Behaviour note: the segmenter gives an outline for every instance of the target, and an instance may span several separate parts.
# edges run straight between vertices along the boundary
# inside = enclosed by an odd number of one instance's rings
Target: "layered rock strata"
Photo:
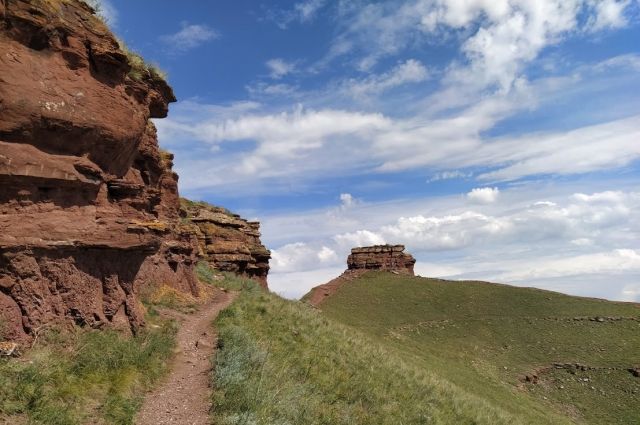
[[[223,208],[217,207],[201,202],[182,201],[182,214],[185,221],[192,224],[198,241],[199,255],[211,265],[218,270],[230,272],[256,280],[266,289],[269,266],[270,252],[261,242],[260,238],[259,223],[245,220]]]
[[[388,271],[405,275],[414,275],[414,265],[416,261],[410,254],[404,252],[405,248],[403,245],[378,245],[376,246],[353,248],[347,260],[348,270],[375,270]]]
[[[121,324],[135,330],[143,321],[136,295],[142,285],[160,282],[197,295],[198,287],[193,271],[197,247],[195,234],[180,228],[177,176],[171,169],[171,155],[160,152],[151,118],[164,118],[175,97],[170,87],[153,73],[144,69],[134,73],[127,54],[89,6],[79,0],[0,1],[0,317],[4,336],[13,339],[23,338],[55,320],[97,327],[112,324]]]
[[[382,271],[404,275],[414,276],[414,266],[416,261],[412,255],[404,252],[405,248],[403,245],[379,245],[375,246],[353,248],[347,260],[347,269],[343,274],[336,278],[325,284],[314,287],[308,294],[304,296],[303,300],[314,306],[318,306],[326,299],[335,293],[343,286],[353,280],[361,276],[368,271]]]

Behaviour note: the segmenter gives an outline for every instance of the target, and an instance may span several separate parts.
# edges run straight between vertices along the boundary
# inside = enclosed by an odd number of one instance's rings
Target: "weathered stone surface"
[[[126,320],[133,331],[144,322],[136,296],[143,285],[164,284],[198,295],[198,284],[193,270],[199,245],[194,234],[181,228],[176,174],[172,170],[172,156],[159,150],[154,126],[149,119],[166,117],[169,103],[175,100],[170,86],[150,73],[132,79],[127,57],[107,28],[84,2],[72,0],[25,1],[1,2],[0,19],[0,318],[5,336],[16,339],[27,337],[44,324],[56,321],[99,327]]]
[[[385,271],[397,274],[414,276],[414,266],[416,261],[412,255],[404,252],[405,248],[403,245],[379,245],[377,246],[363,247],[353,248],[347,260],[347,269],[343,274],[327,283],[312,288],[310,292],[303,297],[303,300],[314,306],[318,306],[326,299],[335,293],[343,286],[352,280],[371,270]]]
[[[416,261],[410,254],[404,253],[405,247],[402,245],[380,245],[376,246],[353,248],[347,260],[348,270],[375,270],[388,271],[408,275],[414,275],[414,265]]]
[[[263,287],[267,289],[267,276],[269,269],[270,252],[260,241],[259,223],[245,220],[239,216],[224,209],[201,202],[191,202],[183,199],[182,206],[182,217],[191,224],[199,244],[200,255],[216,269],[231,272],[251,278],[259,282]]]

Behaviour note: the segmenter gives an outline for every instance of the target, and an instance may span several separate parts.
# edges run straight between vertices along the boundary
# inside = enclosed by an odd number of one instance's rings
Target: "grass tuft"
[[[130,337],[114,331],[99,331],[79,330],[72,332],[53,329],[43,334],[37,347],[29,352],[24,359],[0,359],[0,422],[13,423],[25,417],[28,423],[52,425],[72,425],[98,422],[110,424],[132,424],[136,412],[141,404],[143,395],[167,371],[167,363],[173,353],[177,325],[171,321],[160,322],[156,319],[151,322],[152,326],[135,337]]]
[[[120,48],[126,56],[131,69],[130,70],[128,75],[132,80],[141,81],[147,78],[150,78],[154,80],[160,80],[167,81],[168,76],[166,72],[160,69],[159,65],[147,63],[141,55],[129,48],[123,40],[117,38],[116,40]]]

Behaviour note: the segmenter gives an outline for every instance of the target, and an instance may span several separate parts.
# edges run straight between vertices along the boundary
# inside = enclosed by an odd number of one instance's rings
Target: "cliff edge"
[[[168,104],[176,100],[172,90],[156,70],[122,47],[91,7],[79,0],[0,1],[0,323],[3,336],[10,339],[28,338],[44,325],[55,321],[95,327],[120,326],[136,330],[144,321],[137,295],[146,285],[165,285],[199,296],[199,284],[193,269],[201,248],[197,229],[182,222],[177,184],[179,178],[172,170],[173,155],[159,150],[155,127],[149,118],[165,118],[168,112]],[[266,286],[267,265],[260,277]]]

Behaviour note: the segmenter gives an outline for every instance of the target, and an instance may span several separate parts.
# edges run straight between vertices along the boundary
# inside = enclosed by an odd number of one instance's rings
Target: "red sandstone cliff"
[[[350,281],[360,276],[364,273],[371,270],[393,272],[391,273],[414,276],[414,266],[416,261],[412,255],[404,252],[405,248],[403,245],[378,245],[376,246],[353,248],[347,260],[347,270],[340,276],[325,284],[313,288],[303,299],[314,306],[320,305],[325,299],[333,294]]]
[[[217,207],[201,202],[193,202],[183,199],[181,213],[185,221],[192,224],[193,229],[198,241],[199,255],[216,269],[230,272],[256,280],[266,289],[269,266],[270,252],[260,241],[259,223],[247,221],[223,208]]]
[[[166,284],[198,296],[198,283],[193,271],[199,248],[197,231],[181,223],[176,174],[172,170],[172,156],[159,150],[154,126],[149,119],[166,117],[169,103],[176,100],[171,89],[154,71],[131,61],[107,28],[86,4],[78,0],[0,0],[0,316],[7,338],[22,338],[50,321],[62,321],[95,327],[118,324],[136,329],[144,321],[136,296],[143,285]],[[265,283],[268,266],[259,275]]]

